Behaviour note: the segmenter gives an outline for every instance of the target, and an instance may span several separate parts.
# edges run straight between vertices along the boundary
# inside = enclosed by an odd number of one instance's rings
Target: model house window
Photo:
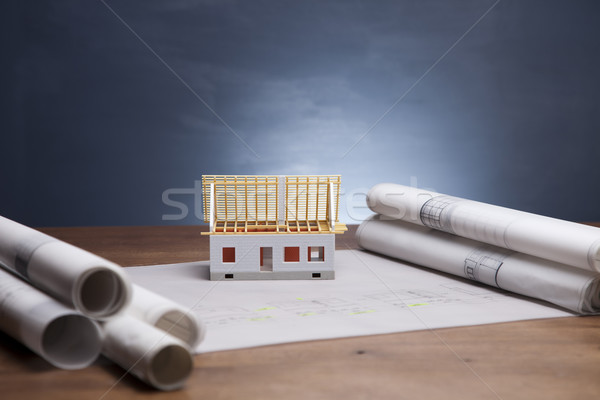
[[[284,247],[284,262],[299,262],[300,260],[300,248],[298,247]]]
[[[222,250],[222,262],[225,263],[235,263],[235,248],[233,247],[224,247]]]
[[[324,260],[324,246],[309,246],[308,249],[308,261],[311,262],[323,262]]]

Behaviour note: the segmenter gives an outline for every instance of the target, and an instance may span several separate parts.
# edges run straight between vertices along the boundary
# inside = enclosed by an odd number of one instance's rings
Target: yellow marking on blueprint
[[[364,310],[366,311],[361,311],[350,313],[350,315],[356,315],[361,314],[372,313],[376,311],[374,310]]]
[[[274,307],[270,306],[272,307],[266,307],[257,309],[254,311],[263,311],[276,309],[276,307]]]
[[[265,321],[274,317],[270,316],[265,316],[263,317],[259,317],[251,318],[248,320],[256,322]]]
[[[309,316],[316,315],[316,313],[314,312],[306,312],[308,313],[303,313],[299,315],[301,316]]]
[[[417,303],[413,304],[410,304],[407,306],[412,307],[420,306],[429,305],[429,303]]]
[[[296,300],[305,300],[303,298],[299,297],[297,297]]]

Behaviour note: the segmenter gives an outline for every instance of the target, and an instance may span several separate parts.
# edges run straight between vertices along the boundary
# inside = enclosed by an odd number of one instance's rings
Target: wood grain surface
[[[63,371],[54,368],[9,337],[0,332],[0,399],[328,399],[577,399],[596,398],[600,393],[600,317],[592,316],[518,322],[296,343],[197,355],[194,360],[195,368],[185,388],[179,391],[163,393],[150,388],[133,377],[123,375],[123,370],[102,357],[90,367],[77,371]],[[46,228],[40,230],[126,266],[171,263],[208,259],[208,237],[199,235],[204,227],[190,226],[170,227],[122,227]],[[351,226],[348,232],[337,238],[337,249],[357,248],[354,236],[356,226]]]

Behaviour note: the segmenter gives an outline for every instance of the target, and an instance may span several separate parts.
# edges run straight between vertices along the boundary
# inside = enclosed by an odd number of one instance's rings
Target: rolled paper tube
[[[126,314],[122,314],[103,323],[105,338],[102,351],[105,356],[145,382],[161,390],[174,390],[182,387],[193,369],[193,359],[188,346],[184,342],[145,322]]]
[[[205,327],[195,316],[190,310],[164,297],[146,289],[138,285],[132,284],[133,294],[131,305],[126,311],[131,315],[148,323],[180,339],[189,345],[193,349],[204,339],[205,333]]]
[[[0,269],[0,329],[19,341],[53,365],[65,369],[76,369],[83,368],[91,364],[100,354],[102,343],[102,333],[97,323],[67,307],[40,291],[36,289],[18,277],[7,271]]]
[[[519,294],[546,301],[581,314],[591,314],[600,312],[600,274],[590,271],[561,264],[522,253],[512,251],[398,220],[389,220],[379,215],[375,215],[362,222],[357,232],[358,244],[364,249],[479,282]]]
[[[406,186],[388,183],[382,183],[371,188],[367,195],[367,204],[372,211],[393,219],[398,219],[501,247],[564,264],[594,271],[600,271],[600,228],[570,222],[460,198]]]
[[[96,255],[0,216],[0,265],[16,273],[38,288],[64,303],[73,307],[84,315],[98,319],[108,318],[118,313],[129,303],[131,296],[131,289],[129,281],[120,266]]]

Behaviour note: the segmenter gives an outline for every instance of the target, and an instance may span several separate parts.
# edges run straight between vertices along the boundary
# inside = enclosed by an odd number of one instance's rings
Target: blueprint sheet
[[[336,251],[336,280],[292,281],[209,281],[209,261],[157,266],[131,267],[125,269],[133,282],[192,309],[197,317],[206,325],[206,339],[194,350],[199,353],[300,341],[347,337],[531,319],[560,317],[576,315],[545,303],[533,300],[449,275],[358,250]]]

